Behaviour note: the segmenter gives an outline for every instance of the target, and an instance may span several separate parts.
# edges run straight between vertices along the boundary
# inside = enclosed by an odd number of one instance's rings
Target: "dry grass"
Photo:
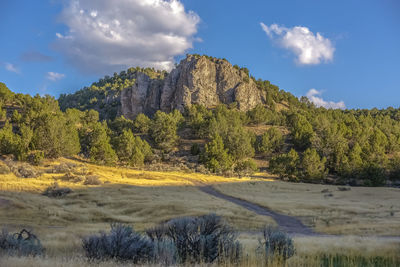
[[[299,183],[292,183],[276,181],[249,181],[240,184],[236,183],[224,184],[215,185],[215,188],[226,194],[238,197],[261,205],[282,213],[299,217],[306,224],[314,228],[318,232],[334,234],[367,235],[399,235],[400,231],[400,189],[392,188],[388,188],[352,187],[350,191],[339,191],[337,186],[321,185],[315,185]]]
[[[26,258],[4,257],[0,258],[0,266],[129,266],[115,263],[90,264],[83,259],[81,247],[81,238],[90,233],[109,230],[109,222],[122,222],[130,224],[140,231],[159,223],[179,216],[198,215],[214,213],[222,216],[237,229],[245,232],[239,236],[245,248],[245,256],[241,266],[265,266],[262,255],[255,253],[258,244],[257,235],[243,234],[266,224],[276,224],[271,218],[257,215],[232,203],[213,197],[198,190],[194,185],[203,184],[210,184],[226,194],[236,196],[271,208],[280,212],[301,217],[304,222],[312,226],[318,231],[330,233],[392,235],[400,233],[400,209],[399,196],[400,190],[388,188],[354,188],[350,191],[339,191],[336,186],[285,183],[266,179],[266,174],[257,174],[254,179],[244,178],[240,179],[198,174],[171,172],[153,172],[98,166],[74,160],[62,159],[56,162],[46,162],[46,167],[42,167],[43,174],[37,178],[17,178],[12,174],[0,175],[0,227],[6,227],[12,231],[23,227],[33,229],[47,249],[47,258]],[[347,255],[349,264],[358,261],[360,257],[371,262],[377,256],[399,263],[400,248],[399,239],[349,237],[295,237],[297,254],[287,262],[285,266],[319,266],[326,255]],[[75,182],[60,178],[66,173],[48,173],[46,171],[61,163],[72,163],[85,170],[83,175],[96,175],[101,181],[102,185],[84,185],[84,181]],[[63,187],[69,187],[74,191],[63,198],[49,198],[40,194],[56,181]],[[320,192],[326,188],[333,197],[326,197],[326,193]],[[281,263],[273,263],[268,266],[281,266]]]
[[[400,263],[400,244],[398,240],[369,238],[364,238],[351,236],[349,237],[295,237],[296,254],[285,263],[277,261],[270,261],[267,266],[330,266],[358,266],[362,267],[369,266],[398,266]],[[126,263],[120,264],[114,262],[92,263],[87,262],[79,251],[76,251],[74,255],[52,256],[44,258],[28,258],[6,257],[0,258],[0,266],[18,267],[27,266],[57,266],[68,267],[76,266],[89,267],[96,266],[100,267],[105,266],[117,267],[122,266],[133,266]],[[266,262],[263,253],[257,249],[259,245],[256,235],[246,235],[239,236],[241,243],[245,246],[243,261],[238,265],[247,267],[258,266],[266,266]],[[238,266],[227,263],[221,266]],[[377,264],[377,260],[381,260],[380,265]],[[211,265],[199,265],[198,266],[209,266]]]
[[[102,230],[108,230],[110,222],[121,222],[131,224],[139,231],[176,217],[208,214],[215,213],[224,217],[231,225],[240,230],[257,229],[266,224],[276,224],[271,218],[258,215],[241,207],[209,195],[200,191],[194,186],[193,181],[199,181],[203,183],[214,183],[237,182],[243,180],[197,174],[149,172],[118,168],[104,167],[89,164],[85,164],[90,174],[99,176],[103,184],[98,186],[86,185],[82,182],[76,183],[60,179],[64,174],[45,173],[37,179],[18,178],[13,175],[6,175],[0,176],[0,227],[6,227],[13,231],[23,227],[33,228],[41,239],[45,247],[51,248],[48,252],[52,255],[64,254],[79,245],[82,236]],[[73,192],[61,198],[50,198],[40,194],[53,183],[57,181],[60,187],[70,187]],[[62,162],[72,162],[62,158]],[[52,166],[61,162],[53,162]]]

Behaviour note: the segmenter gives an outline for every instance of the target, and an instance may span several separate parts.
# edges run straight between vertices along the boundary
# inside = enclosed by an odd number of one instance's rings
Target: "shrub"
[[[364,180],[364,184],[367,186],[381,186],[385,185],[386,182],[386,178],[385,171],[382,167],[377,165],[378,164],[370,163],[372,164],[367,164],[362,170],[360,174],[360,179]]]
[[[285,260],[293,256],[295,252],[294,244],[293,239],[283,232],[276,228],[268,227],[263,228],[263,240],[260,244],[265,253],[267,260],[274,258]]]
[[[133,123],[134,129],[136,132],[146,134],[149,132],[151,121],[147,116],[142,113],[141,113],[137,115]]]
[[[178,263],[198,263],[202,262],[211,263],[216,261],[220,262],[224,260],[229,260],[233,262],[238,262],[240,258],[242,249],[240,244],[236,239],[236,234],[229,226],[225,224],[221,217],[213,214],[197,217],[188,217],[178,218],[147,231],[148,236],[155,241],[162,241],[166,242],[171,241],[176,247]]]
[[[41,164],[43,162],[44,158],[44,152],[39,150],[35,150],[37,151],[32,151],[28,154],[27,159],[30,164],[37,166]]]
[[[31,232],[24,229],[19,232],[14,234],[9,234],[4,228],[0,234],[0,252],[4,252],[12,256],[16,255],[17,256],[36,256],[44,254],[44,249],[41,244],[40,240]]]
[[[191,146],[191,154],[194,155],[199,155],[201,151],[200,150],[199,144],[195,143]]]
[[[26,163],[16,163],[18,164],[13,164],[10,168],[13,173],[18,177],[25,178],[35,178],[40,176],[41,174],[41,172],[37,170],[32,166]]]
[[[9,174],[11,172],[9,167],[7,165],[0,161],[0,174]]]
[[[210,142],[205,145],[205,149],[203,154],[201,155],[201,159],[205,166],[213,172],[226,172],[232,169],[233,161],[232,157],[228,154],[228,150],[224,146],[222,138],[217,134]]]
[[[84,179],[84,177],[77,175],[74,174],[70,172],[67,173],[60,178],[60,180],[76,183],[82,182]]]
[[[82,245],[88,259],[91,260],[100,260],[104,261],[108,260],[127,261],[131,261],[134,263],[147,263],[153,259],[154,251],[154,247],[153,242],[146,237],[144,237],[134,231],[132,227],[120,224],[111,224],[111,230],[109,234],[104,233],[87,237],[82,240]]]
[[[256,163],[251,159],[247,159],[249,160],[242,161],[237,163],[234,170],[240,176],[238,177],[244,176],[248,176],[254,173],[258,169]]]
[[[72,192],[73,191],[69,188],[63,188],[59,187],[58,183],[56,181],[52,186],[48,187],[42,194],[42,195],[50,197],[57,198],[62,197]]]
[[[87,176],[84,182],[84,185],[101,185],[102,183],[98,176],[94,175],[89,175],[91,176]]]
[[[72,163],[60,163],[59,165],[55,165],[50,171],[52,173],[66,173],[73,172],[77,166],[76,164]]]
[[[267,154],[268,153],[279,151],[284,142],[284,139],[282,133],[276,128],[269,128],[259,139],[257,143],[257,149],[259,152]]]

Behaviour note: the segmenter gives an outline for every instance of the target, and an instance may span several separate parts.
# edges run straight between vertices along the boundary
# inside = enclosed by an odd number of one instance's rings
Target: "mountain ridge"
[[[122,115],[127,118],[132,119],[137,115],[141,113],[152,115],[158,110],[169,112],[175,109],[182,111],[193,104],[199,104],[209,108],[222,104],[236,104],[239,110],[246,111],[251,109],[260,104],[264,105],[268,104],[268,96],[266,91],[261,89],[253,77],[250,77],[249,72],[246,68],[239,68],[236,64],[234,66],[225,59],[221,59],[194,54],[189,55],[178,64],[170,73],[158,71],[152,69],[130,68],[127,72],[115,73],[113,77],[106,77],[90,87],[86,87],[72,94],[62,94],[59,99],[60,105],[63,110],[70,108],[104,110],[102,118],[109,119]],[[104,93],[98,88],[105,85]],[[82,98],[87,99],[85,103]]]

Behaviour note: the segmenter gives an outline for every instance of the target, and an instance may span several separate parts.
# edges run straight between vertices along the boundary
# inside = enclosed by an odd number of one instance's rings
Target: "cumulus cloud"
[[[274,24],[268,26],[261,22],[260,24],[262,28],[271,39],[277,41],[278,45],[293,52],[297,56],[296,62],[305,65],[319,64],[322,62],[327,62],[332,61],[335,49],[330,40],[324,37],[318,32],[315,34],[306,27],[298,26],[292,28],[288,28]]]
[[[65,74],[63,74],[55,72],[48,72],[46,78],[49,80],[53,81],[57,81],[63,79],[65,76]]]
[[[323,107],[329,109],[345,109],[346,107],[344,102],[342,101],[336,102],[330,101],[326,101],[321,97],[322,93],[322,92],[315,89],[310,89],[307,93],[306,95],[308,99],[318,107]]]
[[[5,69],[8,71],[13,72],[19,74],[20,74],[20,70],[13,64],[9,63],[5,62],[7,63],[4,63]]]
[[[24,52],[21,56],[21,60],[27,62],[49,62],[53,60],[54,59],[50,56],[45,55],[40,52],[32,50],[33,51],[28,51]]]
[[[200,18],[193,11],[186,11],[183,4],[178,0],[89,0],[69,0],[64,7],[59,20],[70,29],[65,33],[56,33],[57,40],[55,44],[56,49],[64,53],[70,62],[87,72],[103,74],[133,66],[139,66],[154,67],[158,69],[172,69],[174,62],[174,57],[183,54],[192,47]]]

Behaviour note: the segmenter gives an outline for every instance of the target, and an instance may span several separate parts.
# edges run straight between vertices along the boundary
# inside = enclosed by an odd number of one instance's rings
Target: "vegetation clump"
[[[236,239],[238,235],[229,226],[225,224],[221,217],[213,214],[196,217],[186,217],[174,219],[153,229],[148,230],[147,233],[152,240],[166,242],[171,241],[175,246],[177,254],[177,259],[179,263],[211,263],[216,262],[229,261],[238,263],[240,259],[242,248],[240,244]]]
[[[59,198],[63,197],[68,194],[72,193],[72,191],[70,188],[64,187],[59,187],[58,183],[56,181],[53,185],[48,187],[42,194],[43,195],[52,198]]]
[[[104,261],[108,260],[125,261],[130,261],[135,264],[142,263],[147,263],[153,261],[154,247],[153,243],[150,239],[135,232],[132,227],[120,224],[112,224],[110,233],[104,233],[87,237],[82,240],[82,245],[86,255],[89,260],[97,260]]]
[[[0,234],[0,253],[6,254],[10,256],[39,256],[44,254],[44,249],[39,239],[30,231],[24,229],[19,232],[12,234],[8,233],[4,228]]]
[[[293,239],[283,232],[276,228],[270,227],[265,227],[263,230],[263,239],[260,244],[260,246],[265,254],[267,262],[271,260],[276,259],[285,261],[291,257],[295,254],[295,249]]]

